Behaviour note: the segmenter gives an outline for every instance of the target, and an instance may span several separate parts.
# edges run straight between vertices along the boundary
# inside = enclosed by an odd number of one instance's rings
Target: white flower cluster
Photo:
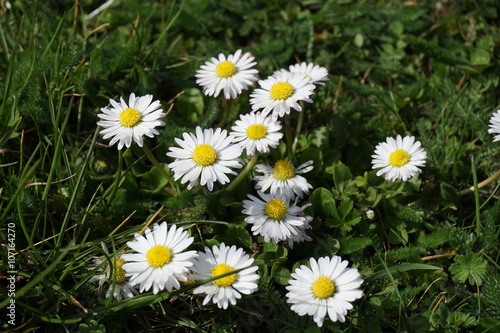
[[[163,222],[145,230],[145,235],[135,234],[135,239],[126,243],[135,252],[122,254],[115,258],[110,255],[106,247],[103,247],[106,257],[95,259],[93,267],[98,274],[91,278],[89,282],[99,281],[99,291],[106,282],[109,286],[106,297],[110,296],[112,291],[116,299],[130,298],[136,295],[152,290],[154,295],[164,290],[169,292],[181,288],[180,281],[186,282],[190,279],[203,281],[221,275],[235,271],[234,273],[204,284],[194,290],[193,293],[207,295],[203,304],[207,304],[211,299],[221,308],[227,309],[229,303],[236,304],[236,300],[245,295],[255,292],[258,288],[257,283],[259,275],[255,273],[259,267],[253,265],[254,260],[240,248],[227,246],[223,243],[210,249],[205,247],[205,252],[185,251],[193,242],[194,238],[189,236],[187,231],[173,224],[168,228],[167,223]]]
[[[259,80],[253,55],[239,50],[229,56],[221,54],[202,65],[196,74],[196,81],[207,96],[217,97],[221,93],[225,99],[235,99],[257,81],[259,86],[250,95],[250,113],[240,115],[229,132],[221,128],[195,129],[195,133],[183,133],[181,138],[174,138],[178,147],[169,147],[168,156],[175,160],[167,165],[173,174],[173,180],[186,185],[188,190],[204,186],[211,192],[219,186],[230,183],[229,175],[237,175],[234,169],[243,168],[242,152],[254,161],[244,169],[251,169],[260,154],[267,154],[278,146],[283,136],[280,118],[289,115],[292,109],[303,113],[304,102],[313,103],[311,97],[317,86],[328,80],[328,70],[312,63],[300,63],[275,72],[265,80]],[[105,283],[110,285],[105,297],[112,295],[117,299],[128,298],[151,290],[155,294],[164,290],[170,292],[181,288],[181,283],[190,280],[204,281],[193,289],[193,293],[204,295],[203,306],[211,301],[224,310],[243,296],[258,290],[258,267],[253,265],[254,261],[243,249],[221,243],[219,246],[205,247],[204,252],[186,251],[195,239],[182,228],[164,222],[145,230],[145,234],[134,234],[135,239],[126,243],[132,251],[113,256],[104,248],[105,256],[94,261],[94,268],[97,273],[89,282],[99,281],[99,290]],[[271,165],[265,163],[257,164],[253,171],[257,196],[249,194],[247,200],[243,200],[243,213],[254,235],[274,244],[285,241],[291,249],[294,243],[313,240],[306,233],[312,218],[303,212],[310,204],[297,205],[313,188],[303,175],[313,170],[313,161],[308,161],[296,167],[290,159],[279,159]],[[344,321],[348,310],[352,309],[351,302],[361,297],[362,293],[358,288],[363,282],[356,268],[347,269],[347,262],[335,256],[331,258],[310,259],[310,267],[301,265],[291,276],[287,297],[292,309],[300,315],[309,314],[320,328],[327,313],[332,321]],[[137,97],[131,93],[127,102],[120,96],[120,103],[110,99],[110,107],[101,108],[99,125],[104,139],[111,138],[110,145],[118,143],[118,149],[129,148],[133,141],[143,148],[143,136],[153,137],[159,133],[155,127],[166,125],[161,119],[165,117],[159,101],[153,101],[152,95]],[[405,141],[402,148],[417,154],[414,160],[421,161],[426,156]],[[424,164],[415,162],[416,167]],[[375,166],[382,166],[380,160]]]
[[[103,244],[103,250],[107,256],[94,260],[93,268],[98,274],[90,279],[90,284],[99,280],[99,291],[105,283],[109,285],[106,296],[110,298],[111,292],[116,299],[130,298],[151,290],[156,294],[164,290],[168,292],[181,288],[180,281],[188,282],[188,279],[206,282],[193,289],[194,295],[204,295],[203,306],[211,301],[222,309],[227,309],[229,304],[235,305],[242,296],[251,294],[258,290],[259,273],[254,261],[243,249],[223,244],[211,248],[205,247],[203,252],[185,251],[195,240],[182,228],[172,225],[168,228],[167,223],[163,222],[145,230],[145,235],[135,234],[135,239],[126,243],[135,252],[112,256]],[[287,288],[287,302],[291,304],[291,309],[300,315],[311,315],[320,328],[327,313],[331,320],[344,322],[347,311],[353,308],[351,302],[362,297],[362,292],[359,288],[363,282],[356,268],[347,268],[348,263],[337,256],[319,258],[319,260],[310,257],[309,266],[302,265],[295,270]]]

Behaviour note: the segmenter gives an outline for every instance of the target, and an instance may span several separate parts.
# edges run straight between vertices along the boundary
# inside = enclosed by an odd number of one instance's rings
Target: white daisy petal
[[[89,281],[89,284],[99,280],[99,285],[98,292],[101,292],[104,284],[108,284],[109,286],[105,295],[107,299],[112,295],[115,299],[120,300],[133,297],[139,293],[130,283],[130,279],[126,276],[126,272],[123,268],[125,261],[123,256],[118,256],[110,255],[106,246],[103,241],[101,244],[104,251],[111,260],[110,261],[105,257],[95,258],[93,266],[88,269],[95,269],[97,266],[97,275],[93,276]]]
[[[196,251],[191,251],[181,252],[192,243],[193,240],[183,228],[179,228],[174,225],[168,229],[166,221],[161,224],[153,225],[153,231],[146,229],[145,237],[139,234],[135,235],[136,240],[126,243],[133,249],[140,253],[124,254],[122,256],[126,262],[123,267],[130,279],[131,283],[139,285],[140,292],[149,291],[153,286],[153,293],[155,294],[164,289],[170,291],[174,289],[178,289],[180,285],[177,279],[185,280],[185,276],[197,255]]]
[[[309,262],[311,269],[303,264],[291,274],[292,279],[287,287],[288,293],[286,294],[287,302],[291,304],[291,309],[298,314],[302,316],[306,314],[312,316],[317,325],[321,328],[327,313],[331,321],[337,321],[344,322],[348,311],[353,308],[351,302],[362,297],[362,291],[357,289],[363,281],[360,277],[359,272],[354,268],[347,268],[348,263],[337,256],[330,257],[323,257],[316,260],[312,257]],[[335,276],[339,276],[344,277],[342,283],[339,282]],[[355,281],[360,283],[350,285]],[[340,284],[345,288],[339,288]],[[344,272],[348,272],[347,276]]]
[[[223,91],[225,99],[235,99],[242,91],[246,89],[257,80],[258,70],[250,68],[256,64],[253,57],[248,52],[241,56],[242,50],[237,50],[234,55],[230,55],[226,58],[224,54],[219,54],[219,59],[213,58],[210,61],[205,63],[196,73],[196,81],[203,89],[204,95],[216,97]]]
[[[241,299],[241,294],[249,295],[258,289],[257,282],[259,275],[253,273],[257,270],[257,266],[252,266],[253,260],[241,249],[236,248],[236,246],[227,247],[223,242],[219,247],[215,246],[211,250],[205,246],[205,252],[200,252],[191,269],[193,273],[189,275],[189,279],[203,280],[243,268],[251,266],[235,274],[232,274],[200,286],[193,291],[194,294],[207,294],[203,302],[205,306],[211,299],[220,308],[227,309],[229,303],[235,305],[237,299]]]
[[[377,172],[377,176],[384,174],[386,179],[394,181],[398,179],[405,181],[421,172],[419,168],[425,166],[427,154],[419,141],[415,141],[415,137],[407,137],[402,138],[399,134],[396,139],[388,137],[385,142],[379,143],[375,149],[372,162],[372,169],[379,169]]]
[[[188,189],[192,188],[199,178],[200,185],[205,186],[211,191],[215,182],[219,182],[223,185],[230,181],[226,174],[236,174],[226,166],[237,168],[242,168],[239,157],[242,152],[242,148],[238,145],[231,143],[232,137],[228,135],[226,130],[216,129],[205,129],[203,132],[200,127],[196,127],[196,135],[183,133],[184,140],[178,139],[174,140],[184,149],[174,147],[170,147],[167,155],[176,159],[176,160],[168,165],[174,173],[174,179],[177,180],[182,177],[181,183],[183,184],[189,181]]]
[[[141,148],[143,145],[143,135],[152,137],[159,132],[153,128],[159,126],[163,126],[166,124],[159,119],[163,118],[166,114],[162,112],[160,101],[151,102],[154,96],[148,95],[141,97],[137,97],[132,93],[129,98],[129,104],[125,103],[123,97],[120,97],[120,103],[110,99],[111,108],[106,107],[100,109],[103,113],[97,115],[101,120],[96,123],[103,128],[100,132],[104,139],[112,138],[109,145],[112,145],[118,141],[118,149],[121,150],[124,146],[130,148],[133,139]]]
[[[324,81],[328,81],[328,72],[326,68],[316,65],[312,63],[307,63],[304,62],[289,66],[289,72],[296,74],[300,74],[308,78],[309,82],[316,85],[324,85]],[[275,76],[280,73],[286,72],[285,68],[272,74]]]
[[[259,196],[264,200],[261,200],[251,195],[247,195],[250,200],[244,200],[242,213],[248,215],[245,219],[246,222],[252,225],[251,229],[254,235],[260,235],[264,237],[264,241],[276,244],[281,241],[287,240],[289,245],[293,246],[293,242],[299,242],[307,240],[311,240],[311,238],[305,234],[304,230],[310,228],[309,222],[313,219],[309,216],[304,216],[303,209],[309,205],[301,207],[296,206],[295,203],[290,203],[288,198],[281,194],[279,190],[277,194],[266,194],[261,191],[258,191]]]
[[[232,136],[232,141],[239,144],[244,150],[245,148],[248,156],[252,155],[256,152],[267,153],[271,150],[268,148],[276,148],[284,133],[278,132],[281,128],[281,123],[271,117],[266,117],[259,112],[257,113],[252,112],[245,115],[240,115],[240,120],[237,120],[232,128],[233,131],[229,134]]]
[[[492,116],[489,121],[489,126],[488,133],[491,134],[498,134],[494,136],[493,142],[500,141],[500,110],[497,110]]]
[[[271,111],[273,119],[276,119],[290,113],[290,108],[294,108],[298,111],[302,111],[297,101],[303,101],[311,103],[312,101],[309,97],[313,92],[315,88],[314,84],[310,83],[308,78],[301,74],[294,74],[287,71],[283,71],[258,82],[261,88],[256,89],[250,96],[250,102],[253,112],[262,109],[265,116]]]
[[[256,165],[255,171],[264,174],[253,178],[257,183],[255,187],[259,190],[266,191],[270,188],[270,194],[276,194],[279,190],[285,196],[291,200],[297,197],[301,198],[311,190],[313,186],[309,184],[306,179],[298,174],[309,172],[313,168],[311,160],[295,168],[291,162],[287,160],[278,160],[274,167],[263,164]]]

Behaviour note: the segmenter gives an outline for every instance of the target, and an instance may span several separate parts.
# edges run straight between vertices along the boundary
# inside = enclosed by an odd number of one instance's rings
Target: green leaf
[[[472,52],[471,57],[471,64],[474,66],[479,66],[486,65],[490,64],[490,56],[488,52],[486,50],[482,49],[476,49]]]
[[[441,182],[440,185],[440,193],[441,195],[446,201],[455,202],[459,197],[457,190],[452,186],[448,184],[445,182]]]
[[[157,193],[167,185],[168,181],[163,175],[156,167],[152,167],[149,172],[142,175],[143,178],[148,187],[143,187],[144,191],[152,193]],[[170,171],[166,165],[162,166],[167,173]]]
[[[193,123],[198,123],[199,117],[203,116],[204,104],[203,96],[198,88],[185,88],[183,94],[178,97],[176,101],[176,105],[179,109],[183,110],[183,114],[189,115],[189,120]]]
[[[227,244],[237,244],[246,248],[250,248],[253,243],[252,237],[244,227],[240,227],[239,226],[235,227],[232,227],[226,231],[222,240],[220,241],[223,241]]]
[[[467,281],[472,285],[476,285],[480,286],[484,277],[486,272],[487,264],[480,256],[475,253],[468,253],[468,254],[455,257],[455,262],[450,266],[450,270],[456,280],[463,282]]]
[[[477,43],[477,47],[485,50],[492,54],[493,51],[495,46],[495,42],[492,36],[490,35],[486,35]]]
[[[340,248],[340,244],[338,240],[330,236],[329,236],[324,239],[320,239],[317,243],[318,245],[317,249],[317,253],[315,253],[315,256],[330,256],[334,255],[338,252]]]
[[[282,263],[275,263],[272,268],[271,271],[271,275],[274,279],[275,281],[281,285],[288,285],[288,282],[291,278],[291,273],[289,269],[285,267],[282,267]]]
[[[279,246],[270,242],[265,242],[263,252],[275,252],[277,251]]]
[[[329,216],[332,212],[336,212],[335,200],[332,194],[329,190],[319,187],[311,194],[310,199],[311,205],[312,203],[313,214],[322,216],[325,218]]]
[[[0,148],[4,147],[6,143],[9,139],[14,138],[18,136],[19,135],[15,132],[20,123],[21,123],[22,117],[20,117],[14,122],[12,126],[10,126],[0,139]]]
[[[330,169],[333,174],[333,178],[336,188],[341,187],[342,184],[352,179],[352,174],[349,168],[345,165],[342,162],[338,161],[331,166]]]
[[[360,214],[357,211],[353,210],[353,203],[350,199],[346,199],[341,202],[338,208],[335,206],[335,202],[331,205],[328,206],[332,218],[327,220],[325,223],[327,226],[334,227],[339,227],[343,231],[348,231],[352,230],[352,227],[360,222],[361,218]]]

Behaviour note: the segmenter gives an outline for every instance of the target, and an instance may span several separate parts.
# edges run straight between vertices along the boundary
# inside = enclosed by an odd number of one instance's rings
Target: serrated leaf
[[[468,253],[468,254],[455,257],[455,262],[450,266],[450,270],[454,277],[456,279],[461,282],[465,282],[467,280],[472,285],[476,285],[480,286],[485,275],[486,271],[487,263],[480,257],[475,253]]]
[[[344,220],[351,211],[353,207],[353,202],[350,200],[346,200],[342,201],[338,208],[338,211],[341,219]]]
[[[312,203],[313,212],[315,215],[317,214],[325,216],[325,217],[333,212],[336,212],[335,200],[331,192],[324,188],[318,188],[311,194],[310,199],[311,205]]]
[[[349,168],[341,162],[339,161],[332,165],[333,178],[336,188],[341,187],[342,184],[352,179],[352,174]]]
[[[364,248],[372,244],[372,240],[369,238],[343,238],[339,240],[342,252],[342,253],[347,254],[349,254],[362,251]]]

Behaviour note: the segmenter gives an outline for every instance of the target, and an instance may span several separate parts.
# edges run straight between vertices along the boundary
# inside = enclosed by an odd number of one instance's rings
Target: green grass
[[[489,118],[498,109],[500,66],[500,7],[496,1],[347,1],[285,0],[218,1],[200,0],[139,2],[128,0],[117,1],[94,16],[88,16],[104,2],[59,0],[49,1],[1,1],[0,8],[0,176],[1,286],[2,330],[70,332],[229,332],[240,331],[312,332],[495,332],[500,329],[499,196],[497,180],[477,186],[500,169],[499,146],[487,132]],[[253,235],[241,212],[243,199],[254,192],[251,172],[230,192],[224,185],[209,193],[205,188],[191,192],[179,183],[180,194],[168,190],[172,186],[137,144],[120,152],[100,136],[96,123],[100,109],[119,96],[151,94],[162,102],[164,112],[172,107],[158,136],[144,141],[162,168],[173,160],[165,154],[183,132],[193,132],[195,127],[214,128],[221,124],[229,130],[239,115],[250,112],[249,96],[253,87],[237,98],[227,114],[222,99],[204,96],[194,77],[201,64],[220,53],[230,54],[239,49],[254,54],[261,79],[298,61],[313,62],[328,69],[329,81],[315,90],[312,104],[304,103],[303,124],[292,154],[285,140],[272,153],[259,155],[257,163],[270,163],[290,155],[295,165],[314,160],[314,170],[304,175],[314,189],[300,204],[311,203],[306,213],[314,217],[308,233],[315,241],[296,244],[292,250],[283,242],[274,246]],[[192,295],[190,284],[170,293],[146,293],[120,302],[97,292],[97,283],[91,284],[93,256],[104,256],[101,240],[117,254],[127,249],[126,243],[148,223],[165,221],[183,225],[195,239],[192,250],[222,242],[244,248],[259,264],[259,292],[244,297],[226,311],[202,303],[203,297]],[[310,317],[300,317],[291,311],[285,297],[290,272],[311,257],[339,255],[359,270],[364,280],[362,299],[355,301],[345,323],[326,322],[320,330]],[[371,157],[376,144],[396,135],[414,135],[428,152],[427,164],[418,177],[405,182],[388,182],[371,170]],[[15,327],[7,323],[10,249],[9,229],[15,229]],[[293,132],[300,118],[293,109],[290,118]],[[373,210],[375,219],[367,218],[366,211]],[[252,158],[242,155],[244,165]]]

